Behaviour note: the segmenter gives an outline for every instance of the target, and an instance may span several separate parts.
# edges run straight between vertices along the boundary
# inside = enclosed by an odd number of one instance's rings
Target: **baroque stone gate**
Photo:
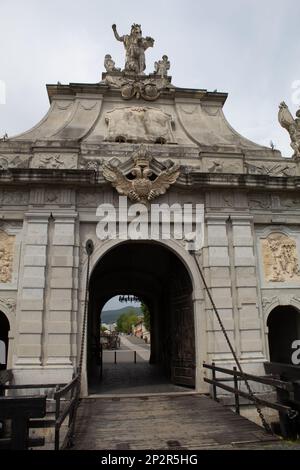
[[[94,240],[95,250],[91,258],[92,271],[101,265],[102,257],[122,242],[115,240],[101,241],[96,235],[97,207],[104,203],[118,204],[118,193],[128,196],[132,203],[154,200],[158,203],[203,204],[205,216],[203,249],[196,254],[237,354],[247,371],[262,374],[263,362],[269,359],[268,316],[279,305],[300,308],[299,284],[300,212],[299,179],[299,120],[292,117],[284,103],[280,106],[279,121],[290,133],[295,156],[284,159],[278,150],[257,145],[238,134],[228,123],[223,113],[227,93],[175,87],[169,74],[170,63],[166,55],[156,62],[154,73],[144,74],[145,50],[154,44],[151,38],[143,38],[139,25],[133,25],[130,35],[119,36],[114,26],[115,37],[125,45],[126,61],[124,70],[117,69],[110,55],[105,56],[105,72],[100,83],[88,84],[79,83],[47,85],[50,107],[49,112],[33,129],[12,138],[4,138],[0,145],[0,310],[9,323],[7,367],[13,369],[16,383],[51,381],[55,383],[68,381],[78,364],[85,293],[86,259],[84,248],[87,239]],[[184,240],[171,239],[154,242],[173,254],[185,268],[191,287],[188,302],[193,319],[189,324],[194,331],[188,354],[193,354],[196,390],[204,391],[202,361],[206,360],[229,365],[232,359],[202,286],[195,261],[185,248]],[[187,311],[178,296],[173,311],[181,332],[189,328],[179,311]],[[183,340],[180,346],[173,343],[174,358],[186,348]],[[83,394],[87,393],[86,366],[84,370]],[[283,326],[289,318],[283,318]]]

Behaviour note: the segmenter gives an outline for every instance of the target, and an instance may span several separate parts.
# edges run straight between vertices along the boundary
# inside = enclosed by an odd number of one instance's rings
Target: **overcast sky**
[[[277,123],[278,104],[283,100],[287,102],[293,115],[298,108],[293,89],[298,79],[300,91],[300,51],[299,30],[300,0],[216,0],[212,2],[197,0],[59,0],[0,0],[0,46],[1,50],[0,73],[0,93],[4,81],[6,88],[6,104],[0,104],[0,136],[6,131],[10,136],[26,130],[38,122],[47,111],[49,105],[45,87],[45,83],[96,82],[101,79],[104,55],[110,52],[119,67],[124,65],[124,46],[115,40],[111,28],[112,23],[116,23],[120,34],[129,33],[132,22],[141,23],[144,36],[149,35],[155,39],[155,47],[146,51],[147,71],[153,71],[153,63],[164,54],[168,55],[171,62],[171,75],[176,86],[224,91],[230,93],[224,109],[227,118],[233,127],[243,135],[259,143],[269,145],[271,139],[284,156],[291,156],[288,133]]]
[[[104,305],[103,310],[103,311],[112,310],[120,308],[130,307],[128,306],[138,307],[140,306],[140,302],[119,302],[119,296],[116,296],[112,298]]]

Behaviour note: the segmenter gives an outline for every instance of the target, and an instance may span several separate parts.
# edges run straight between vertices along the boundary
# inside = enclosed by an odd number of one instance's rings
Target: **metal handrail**
[[[212,386],[212,396],[215,401],[219,401],[217,397],[217,388],[220,388],[226,391],[233,393],[235,397],[235,410],[237,414],[240,414],[240,405],[239,396],[269,408],[277,410],[281,415],[285,416],[288,422],[291,422],[298,417],[298,411],[287,404],[276,402],[272,402],[255,396],[251,393],[243,391],[238,388],[238,382],[245,377],[247,380],[275,387],[277,391],[282,389],[286,392],[293,392],[293,383],[285,382],[276,378],[255,376],[251,374],[240,373],[235,366],[233,370],[216,366],[214,362],[210,364],[203,363],[203,367],[212,371],[212,378],[204,378],[204,381]],[[221,382],[223,378],[226,382],[226,377],[216,377],[216,372],[233,376],[234,384],[234,388]],[[280,423],[284,434],[288,435],[288,425],[281,419]]]

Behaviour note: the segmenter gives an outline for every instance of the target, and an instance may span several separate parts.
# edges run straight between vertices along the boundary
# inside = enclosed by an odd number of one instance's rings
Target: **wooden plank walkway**
[[[165,396],[124,397],[104,398],[91,398],[83,399],[79,407],[76,428],[75,449],[98,450],[120,450],[183,449],[187,450],[232,448],[257,444],[264,445],[269,444],[276,439],[268,434],[260,427],[205,396],[196,394],[195,395],[171,395]]]

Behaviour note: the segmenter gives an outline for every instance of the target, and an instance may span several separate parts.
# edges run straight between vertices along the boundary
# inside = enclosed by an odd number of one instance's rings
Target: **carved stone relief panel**
[[[225,159],[217,158],[203,158],[203,170],[208,172],[211,173],[243,173],[243,165],[242,161],[238,161],[237,159],[233,159],[223,158]]]
[[[4,190],[0,190],[0,205],[28,205],[29,195],[28,191],[24,190],[25,191]]]
[[[294,176],[296,171],[296,164],[285,163],[283,164],[278,162],[266,163],[260,163],[255,161],[253,162],[245,162],[246,170],[247,174],[260,174],[272,176]]]
[[[108,133],[105,140],[108,141],[129,142],[174,143],[174,139],[172,131],[172,117],[168,114],[156,108],[144,107],[139,107],[129,107],[117,108],[107,112],[105,118],[108,128]]]
[[[9,154],[11,155],[0,155],[0,170],[6,170],[10,168],[28,168],[29,164],[29,160],[31,159],[31,155],[13,155]]]
[[[0,229],[0,283],[7,283],[11,282],[12,278],[12,273],[13,259],[14,251],[15,235],[9,235]]]
[[[59,153],[36,153],[33,157],[30,163],[30,168],[47,169],[77,169],[77,154]]]
[[[207,193],[206,198],[206,206],[213,208],[225,208],[223,209],[241,208],[246,209],[248,204],[247,200],[247,196],[245,193],[237,191],[223,191],[218,190]]]
[[[297,248],[295,239],[292,238],[284,234],[273,232],[266,238],[261,240],[262,248],[264,272],[265,280],[268,282],[291,282],[300,281],[300,273],[299,269]]]
[[[251,193],[248,195],[249,207],[252,209],[269,209],[273,206],[272,205],[271,195],[267,193]]]
[[[289,195],[280,195],[280,207],[284,209],[300,209],[300,196],[296,194],[291,194]]]
[[[102,202],[103,198],[103,192],[90,191],[86,190],[81,190],[77,192],[77,195],[76,200],[77,206],[84,207],[96,207]]]
[[[65,206],[67,205],[74,204],[74,200],[75,196],[73,196],[73,190],[68,188],[64,189],[60,187],[54,188],[32,188],[30,192],[30,197],[29,201],[31,205],[61,205]]]

